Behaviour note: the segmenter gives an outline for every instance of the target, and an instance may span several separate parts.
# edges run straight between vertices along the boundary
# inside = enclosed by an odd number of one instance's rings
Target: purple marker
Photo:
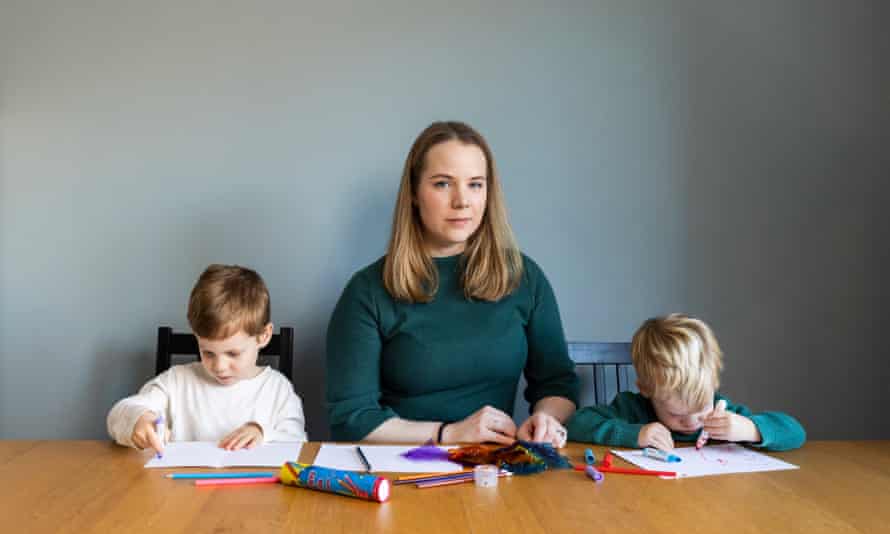
[[[604,479],[604,475],[599,471],[592,465],[587,465],[585,468],[585,474],[593,480],[598,483],[602,482]]]
[[[165,428],[164,422],[165,423],[163,415],[160,415],[154,422],[156,433],[160,442],[163,444],[164,440]],[[162,459],[162,455],[159,450],[156,455],[157,459]]]

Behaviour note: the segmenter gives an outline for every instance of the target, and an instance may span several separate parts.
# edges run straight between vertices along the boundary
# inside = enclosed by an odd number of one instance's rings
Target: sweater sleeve
[[[305,425],[305,419],[301,400],[294,390],[293,384],[284,375],[277,375],[274,384],[274,394],[272,398],[272,406],[267,410],[261,410],[266,418],[255,422],[260,425],[263,432],[263,438],[265,442],[284,441],[307,441],[307,436],[304,429]]]
[[[726,410],[746,417],[752,420],[760,433],[762,440],[758,443],[753,443],[749,445],[768,451],[783,451],[795,449],[801,447],[807,438],[804,428],[793,416],[780,412],[772,412],[752,413],[746,406],[732,403],[724,397],[718,395],[718,399],[725,399],[727,403]]]
[[[168,411],[169,401],[174,379],[173,369],[171,368],[151,380],[143,386],[137,394],[123,399],[116,403],[109,412],[106,422],[109,434],[113,440],[122,445],[130,447],[135,447],[131,439],[136,422],[145,412],[150,411],[168,418],[167,426],[170,426]]]
[[[524,257],[526,270],[533,298],[532,307],[526,330],[528,345],[528,358],[524,373],[528,386],[525,391],[525,397],[531,409],[542,398],[553,396],[566,398],[577,406],[579,390],[578,379],[574,369],[574,364],[568,355],[568,351],[557,303],[551,286],[545,275],[533,261]]]
[[[380,377],[382,341],[379,329],[379,315],[365,273],[359,272],[351,279],[336,305],[327,330],[327,346],[326,371],[328,412],[332,438],[339,441],[360,441],[381,424],[397,414],[389,407],[381,405],[381,382]]]
[[[632,448],[638,447],[638,438],[641,427],[653,421],[644,398],[638,394],[630,392],[622,392],[617,395],[610,405],[589,406],[578,410],[566,425],[569,440]]]

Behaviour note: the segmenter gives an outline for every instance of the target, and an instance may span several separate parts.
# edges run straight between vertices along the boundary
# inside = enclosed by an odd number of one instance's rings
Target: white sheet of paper
[[[455,472],[465,469],[462,465],[448,461],[420,461],[404,458],[400,455],[418,446],[395,446],[367,445],[361,444],[361,448],[371,465],[373,472],[421,473],[444,472]],[[343,470],[364,471],[364,466],[358,456],[355,445],[323,443],[313,463],[314,465]]]
[[[297,461],[302,447],[302,442],[278,442],[266,443],[252,449],[243,449],[235,451],[226,451],[218,447],[215,442],[170,442],[165,448],[163,457],[159,459],[155,456],[143,467],[150,468],[193,467],[279,467],[287,461]]]
[[[684,477],[691,477],[738,473],[747,473],[793,469],[797,469],[797,466],[749,449],[734,443],[706,446],[699,450],[692,447],[685,447],[674,449],[673,453],[681,458],[681,462],[668,463],[660,460],[645,457],[641,450],[614,450],[613,453],[641,468],[650,470],[673,471]]]

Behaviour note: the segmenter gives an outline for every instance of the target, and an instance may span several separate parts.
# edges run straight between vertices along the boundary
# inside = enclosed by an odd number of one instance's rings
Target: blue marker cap
[[[590,448],[586,449],[584,453],[585,463],[588,465],[592,465],[596,463],[596,459],[594,454],[592,450]]]

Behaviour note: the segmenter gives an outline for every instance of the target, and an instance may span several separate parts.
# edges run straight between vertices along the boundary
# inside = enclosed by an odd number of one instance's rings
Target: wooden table
[[[801,450],[774,455],[802,467],[798,470],[671,480],[608,473],[603,484],[596,484],[578,472],[565,470],[501,480],[497,489],[479,489],[470,484],[420,490],[410,486],[395,486],[390,502],[381,504],[298,488],[271,486],[206,489],[160,476],[170,470],[143,469],[150,452],[122,448],[106,441],[0,441],[0,532],[143,532],[161,534],[173,532],[403,532],[414,533],[461,532],[524,533],[547,532],[737,532],[800,533],[890,532],[890,441],[809,442]],[[311,462],[320,444],[311,442],[303,447],[300,461]],[[563,451],[574,461],[581,461],[584,444],[571,444]],[[599,458],[606,448],[593,447]]]

